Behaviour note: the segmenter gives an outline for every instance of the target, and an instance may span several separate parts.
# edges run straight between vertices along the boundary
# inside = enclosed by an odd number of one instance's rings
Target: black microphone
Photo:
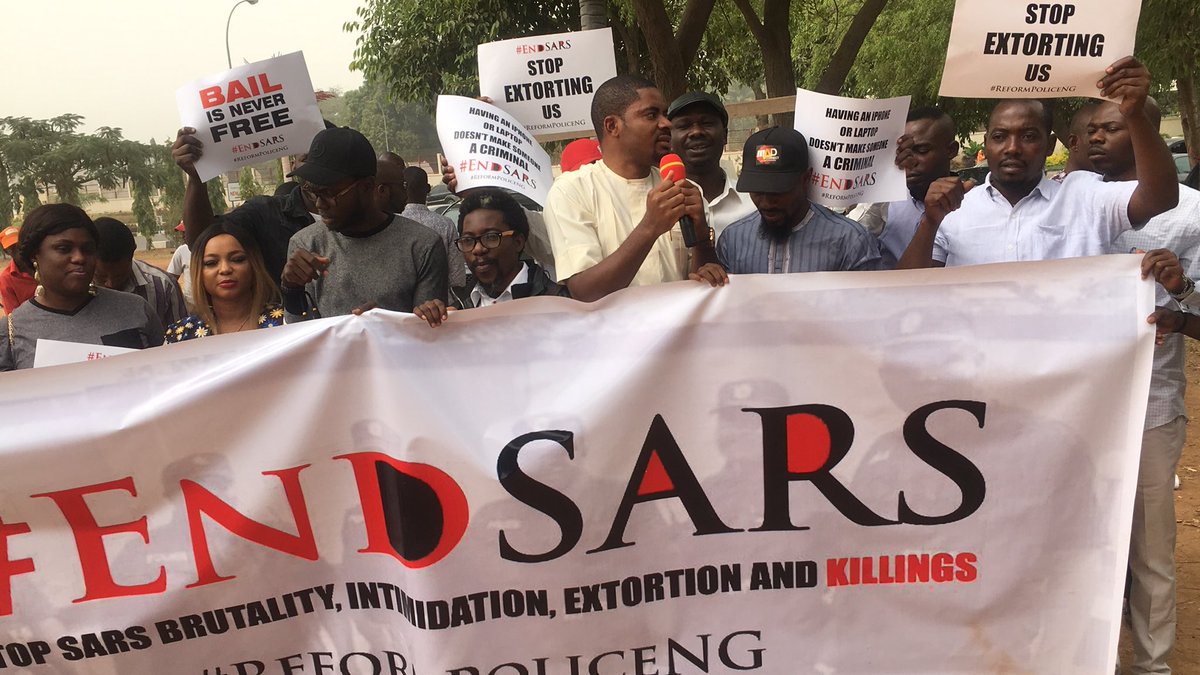
[[[660,176],[664,179],[669,179],[676,183],[685,179],[685,168],[680,155],[672,153],[664,156],[660,162]],[[697,246],[697,239],[694,225],[691,216],[685,215],[680,218],[679,223],[685,247],[691,248]]]

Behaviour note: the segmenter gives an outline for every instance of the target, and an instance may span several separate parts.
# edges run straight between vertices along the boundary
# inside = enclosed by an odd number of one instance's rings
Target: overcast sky
[[[120,127],[126,137],[142,141],[172,139],[180,121],[174,93],[178,87],[196,78],[226,70],[225,27],[235,0],[5,0],[3,28],[0,32],[0,115],[45,118],[73,112],[85,116],[82,131],[90,132],[101,126]],[[361,84],[362,75],[349,69],[357,35],[342,31],[343,24],[356,18],[355,10],[364,0],[262,0],[237,6],[228,35],[234,65],[303,50],[315,89],[353,89]]]

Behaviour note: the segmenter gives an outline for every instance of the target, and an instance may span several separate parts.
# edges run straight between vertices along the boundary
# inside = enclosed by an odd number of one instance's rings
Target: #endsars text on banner
[[[939,95],[956,97],[1013,98],[1098,97],[1097,83],[1112,63],[1134,53],[1135,37],[1141,6],[1140,0],[1114,0],[1110,2],[1081,2],[998,3],[987,0],[957,0]]]
[[[541,205],[545,204],[553,177],[550,158],[525,127],[510,115],[497,107],[472,98],[442,95],[438,97],[436,119],[439,141],[449,164],[455,168],[459,191],[485,186],[502,187],[521,193]]]
[[[196,135],[204,145],[203,155],[195,164],[200,180],[207,181],[225,172],[279,157],[307,152],[312,139],[324,126],[302,51],[289,54],[237,67],[219,74],[198,79],[180,87],[176,94],[182,125],[197,129]]]
[[[895,165],[896,141],[903,134],[910,101],[908,96],[885,99],[861,99],[841,97],[797,89],[795,127],[805,138],[809,147],[810,178],[809,201],[831,208],[845,208],[859,203],[896,201],[907,197],[905,172]]]
[[[611,27],[601,29],[513,39],[478,45],[478,63],[481,96],[487,97],[536,135],[576,132],[587,134],[594,132],[589,111],[595,88],[616,75]]]

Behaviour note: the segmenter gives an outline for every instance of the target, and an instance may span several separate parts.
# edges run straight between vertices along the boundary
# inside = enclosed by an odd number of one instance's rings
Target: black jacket
[[[528,266],[528,281],[523,284],[512,285],[512,295],[514,300],[524,298],[538,296],[551,296],[570,297],[568,289],[565,285],[561,285],[552,280],[544,269],[531,260],[524,261]],[[473,308],[474,306],[471,302],[471,297],[469,293],[455,303],[461,309]]]

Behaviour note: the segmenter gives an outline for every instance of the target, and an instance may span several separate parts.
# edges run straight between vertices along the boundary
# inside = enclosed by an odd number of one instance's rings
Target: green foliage
[[[158,228],[154,210],[149,193],[145,186],[135,184],[133,192],[134,197],[132,206],[133,216],[137,230],[146,240],[148,249],[152,248],[152,239]]]
[[[421,103],[393,101],[385,87],[369,80],[359,88],[320,103],[325,118],[341,126],[349,126],[362,132],[371,142],[378,154],[390,150],[400,155],[408,162],[424,160],[434,165],[439,146],[434,117]]]
[[[228,209],[223,181],[219,177],[205,183],[210,203],[214,215],[223,215]]]
[[[249,200],[250,198],[264,194],[263,188],[259,183],[252,167],[247,166],[241,169],[238,182],[239,186],[239,194],[240,198],[243,202]]]

